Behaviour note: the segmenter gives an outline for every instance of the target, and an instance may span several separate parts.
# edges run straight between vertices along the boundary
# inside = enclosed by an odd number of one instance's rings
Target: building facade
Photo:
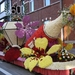
[[[31,19],[31,21],[37,20],[41,22],[40,23],[41,25],[44,21],[56,19],[54,18],[58,17],[59,13],[57,12],[63,9],[62,8],[65,6],[69,6],[69,5],[74,3],[74,0],[68,0],[68,3],[67,0],[0,0],[0,20],[4,19],[6,21],[12,21],[11,17],[13,17],[11,16],[15,14],[24,16],[25,15],[30,15]]]
[[[3,20],[4,18],[4,21],[12,21],[12,16],[16,14],[16,15],[20,15],[20,17],[26,15],[30,15],[31,19],[31,21],[35,21],[36,20],[40,21],[40,25],[45,21],[52,20],[56,18],[56,16],[57,18],[59,14],[58,11],[63,10],[61,9],[65,6],[69,6],[69,5],[74,3],[74,0],[68,0],[68,3],[67,0],[0,0],[0,20]]]
[[[60,13],[58,12],[60,11],[66,6],[67,7],[74,3],[75,3],[75,0],[0,0],[0,20],[3,21],[13,21],[13,19],[11,19],[15,16],[18,17],[22,19],[23,16],[26,15],[30,15],[31,21],[36,21],[37,19],[40,23],[39,24],[39,26],[47,22],[48,21],[53,20],[58,17]],[[72,36],[70,37],[74,38],[75,41],[75,38]],[[75,35],[73,34],[72,34],[70,35]]]
[[[11,0],[0,0],[0,21],[6,21],[10,20],[11,10]]]

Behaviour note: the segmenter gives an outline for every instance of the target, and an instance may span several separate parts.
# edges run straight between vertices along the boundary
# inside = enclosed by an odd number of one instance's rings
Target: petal
[[[35,29],[30,29],[31,35],[35,32]]]
[[[26,40],[27,40],[32,36],[28,35],[30,34],[26,32]]]
[[[28,40],[32,35],[35,31],[34,29],[29,29],[27,30],[26,31],[26,40]]]
[[[31,37],[31,35],[36,31],[33,29],[28,29],[27,31]]]
[[[30,63],[33,58],[34,60],[34,57],[30,57],[26,59],[24,63],[25,69],[29,69],[29,63]]]
[[[29,48],[24,48],[20,49],[20,50],[23,56],[24,55],[32,55],[33,54],[33,50]]]
[[[22,28],[22,24],[21,23],[17,23],[15,24],[18,29]]]
[[[18,38],[23,38],[25,34],[25,31],[22,29],[18,30],[15,32],[15,33]]]
[[[23,25],[26,26],[30,21],[30,17],[31,16],[27,15],[23,17]]]
[[[48,40],[44,37],[45,38],[37,38],[35,41],[35,47],[39,49],[40,47],[40,50],[44,49],[45,50],[48,44]]]
[[[75,15],[75,4],[74,4],[70,6],[70,12],[74,17]]]
[[[52,46],[47,52],[47,54],[51,54],[56,52],[62,48],[61,44],[56,44]]]
[[[71,43],[67,44],[68,45],[64,48],[67,50],[72,50],[73,46],[73,45],[74,44]]]
[[[40,68],[45,68],[52,64],[52,61],[53,63],[52,57],[47,55],[47,56],[40,58],[38,65]]]
[[[29,71],[31,72],[36,65],[37,65],[38,61],[39,60],[33,59],[35,60],[31,60],[31,62],[29,64]]]
[[[31,59],[31,57],[29,58],[27,58],[24,63],[25,69],[28,69],[29,67],[29,63]]]

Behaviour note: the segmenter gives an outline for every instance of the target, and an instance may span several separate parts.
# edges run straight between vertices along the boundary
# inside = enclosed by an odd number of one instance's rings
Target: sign
[[[12,14],[20,14],[21,12],[21,7],[19,6],[12,6]]]

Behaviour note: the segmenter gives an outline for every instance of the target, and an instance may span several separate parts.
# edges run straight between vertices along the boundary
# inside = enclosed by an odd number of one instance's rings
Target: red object
[[[25,47],[29,47],[28,44],[32,41],[33,41],[37,38],[41,38],[46,37],[48,39],[48,43],[51,43],[51,46],[49,48],[53,45],[57,43],[57,39],[51,38],[46,35],[43,30],[44,25],[41,25],[43,26],[39,26],[41,27],[37,29],[39,30],[36,30],[32,36],[26,41],[25,46]],[[34,50],[36,49],[34,48],[33,48]]]
[[[3,37],[0,41],[0,51],[3,51],[6,47],[8,45],[8,41]]]
[[[68,70],[55,70],[45,69],[37,67],[36,67],[32,70],[38,73],[41,73],[43,75],[69,75],[70,73],[70,71]]]
[[[5,55],[5,59],[10,62],[16,60],[17,60],[18,56],[19,58],[21,53],[19,49],[20,48],[14,47],[11,48],[7,51]]]
[[[34,72],[41,73],[43,75],[69,75],[70,73],[69,69],[67,70],[55,70],[47,69],[39,68],[37,65],[33,70]],[[25,68],[23,64],[24,64],[24,62],[17,60],[13,61],[15,62],[10,62],[18,66],[20,66],[24,68]],[[3,55],[2,58],[0,55],[0,59],[5,60]],[[74,71],[75,69],[75,68],[73,69]]]

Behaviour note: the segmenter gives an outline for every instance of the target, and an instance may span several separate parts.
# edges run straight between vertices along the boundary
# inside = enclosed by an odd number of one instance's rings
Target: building
[[[60,13],[58,12],[61,10],[66,6],[67,7],[75,2],[75,0],[0,0],[0,20],[3,21],[12,21],[12,18],[15,16],[21,18],[25,15],[30,15],[31,19],[31,21],[36,21],[37,19],[40,23],[39,26],[43,24],[44,23],[48,22],[49,20],[53,20],[58,17]],[[73,36],[70,37],[75,38]],[[73,33],[72,35],[74,35]]]
[[[68,0],[68,3],[67,0],[0,0],[0,20],[3,20],[4,18],[4,21],[11,21],[12,19],[11,18],[13,14],[23,15],[21,16],[26,15],[30,15],[31,19],[31,21],[38,20],[40,21],[40,24],[42,24],[42,22],[49,20],[53,20],[54,19],[59,15],[58,11],[63,10],[61,9],[65,6],[69,6],[69,5],[74,3],[74,0],[70,0],[72,1]]]
[[[11,0],[0,0],[0,21],[5,21],[10,20],[11,7]]]

